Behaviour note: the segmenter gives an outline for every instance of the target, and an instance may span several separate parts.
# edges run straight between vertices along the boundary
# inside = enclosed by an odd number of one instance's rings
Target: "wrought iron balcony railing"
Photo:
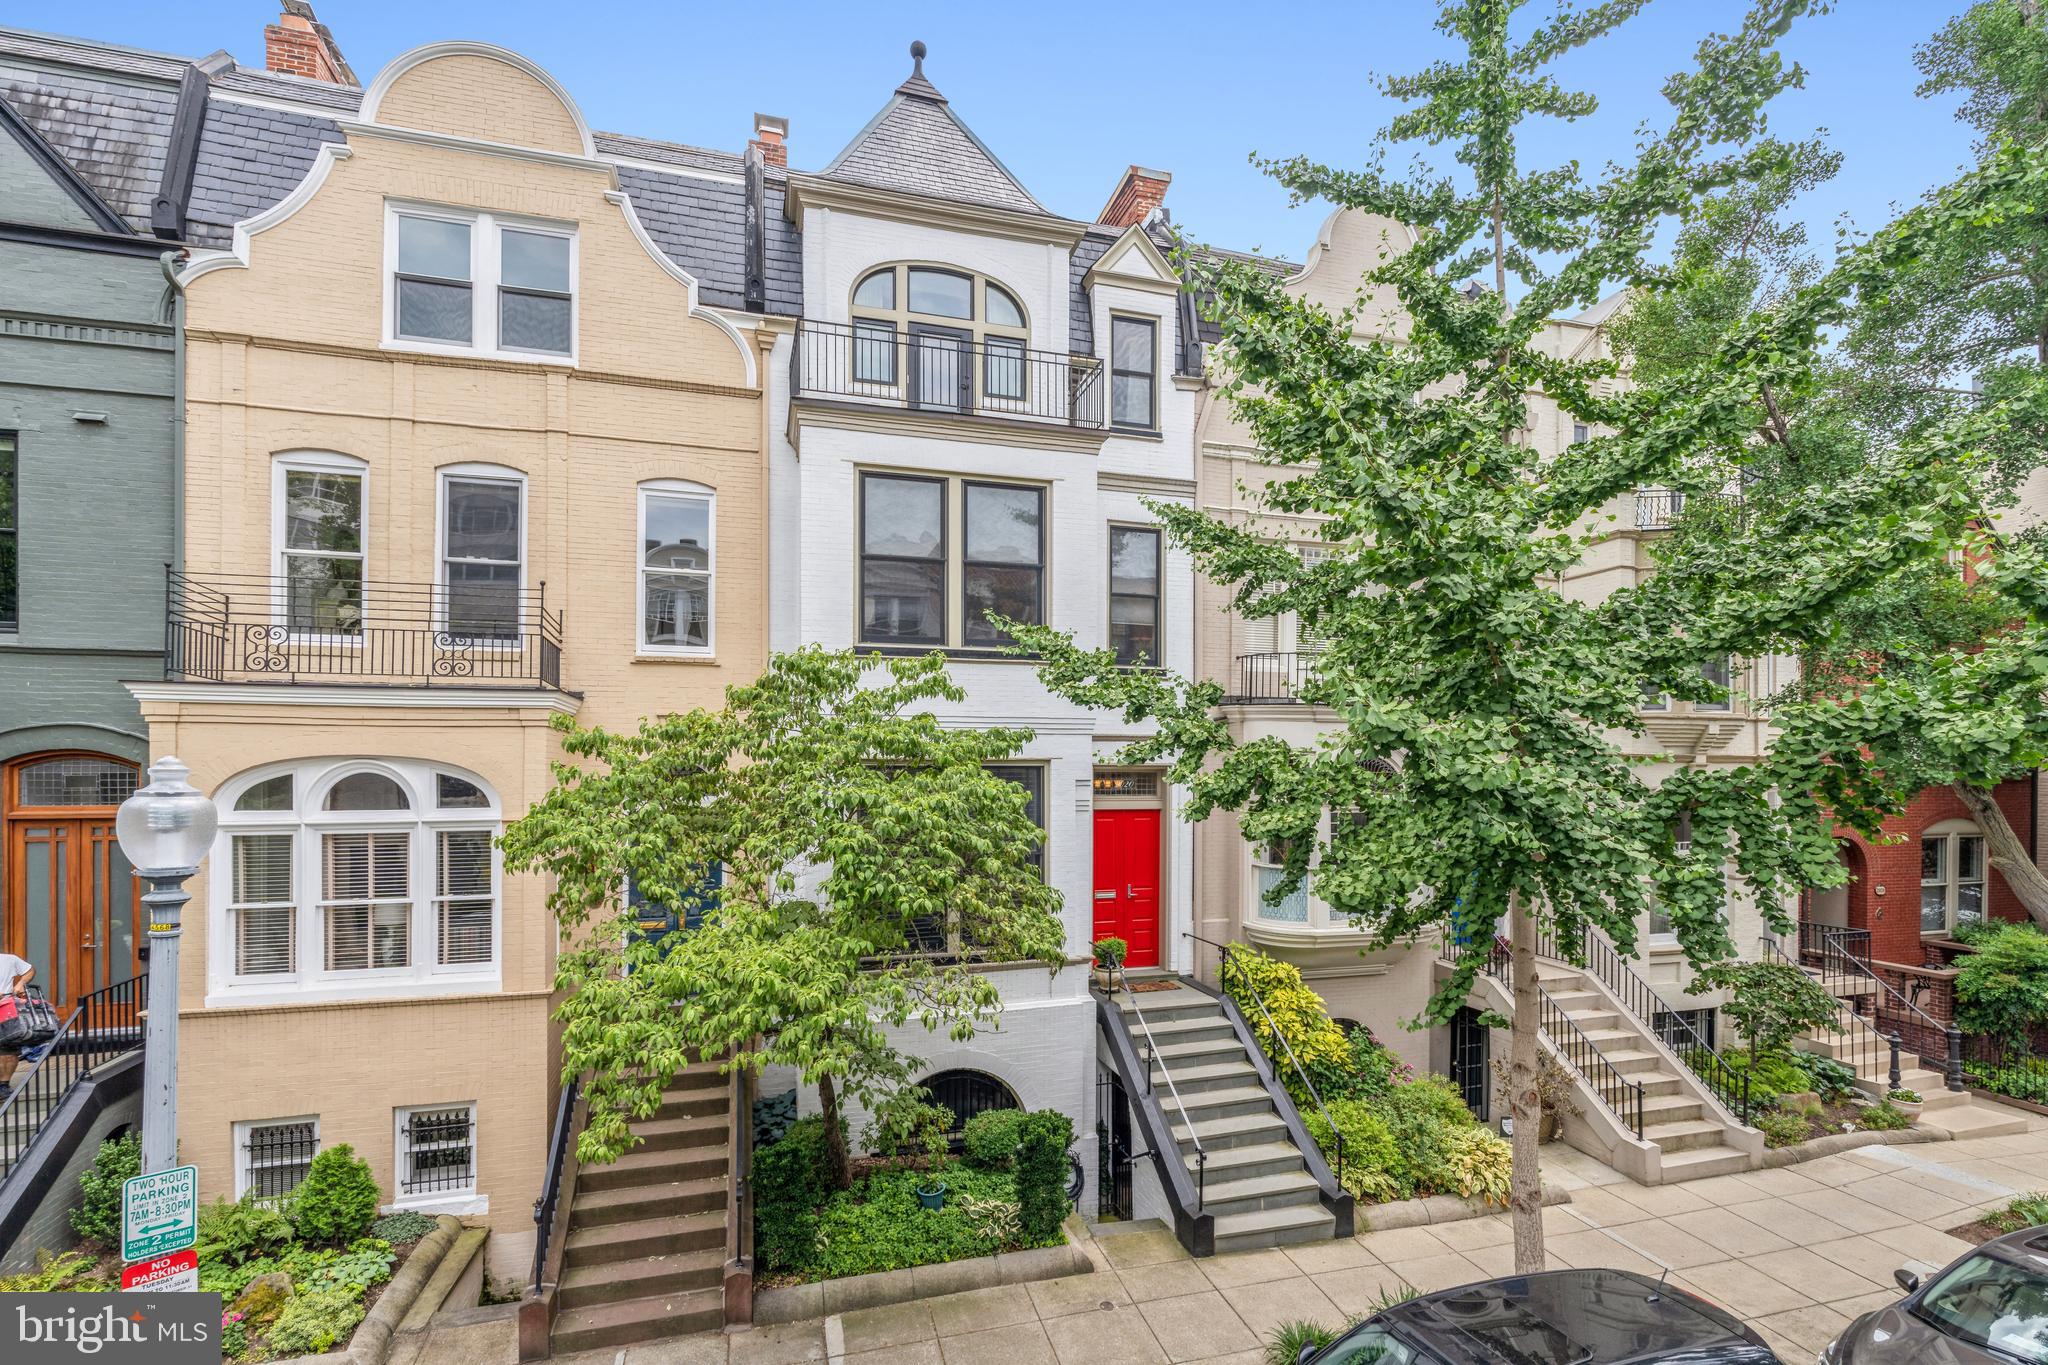
[[[1237,687],[1225,700],[1233,702],[1293,702],[1298,700],[1299,689],[1313,668],[1317,655],[1312,651],[1255,653],[1237,656]]]
[[[1635,529],[1644,532],[1667,531],[1677,524],[1688,509],[1728,509],[1738,528],[1746,524],[1745,499],[1739,491],[1731,493],[1689,493],[1683,490],[1657,487],[1639,488],[1635,495]]]
[[[899,331],[885,324],[841,324],[804,319],[799,322],[791,355],[791,390],[796,397],[954,416],[963,415],[1101,429],[1105,417],[1102,365],[1096,358],[1035,350],[1002,338],[986,337],[977,343],[970,334],[938,329]]]
[[[361,579],[348,572],[348,563],[322,559],[319,573],[274,577],[168,573],[166,604],[166,677],[177,680],[307,683],[338,682],[395,686],[561,686],[562,617],[545,607],[545,585],[530,591],[511,583],[405,584]]]

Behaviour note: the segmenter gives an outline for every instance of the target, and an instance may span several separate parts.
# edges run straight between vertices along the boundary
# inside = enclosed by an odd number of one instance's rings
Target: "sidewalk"
[[[710,1334],[560,1359],[575,1365],[1040,1365],[1258,1365],[1265,1334],[1289,1319],[1310,1318],[1335,1326],[1407,1285],[1424,1292],[1512,1272],[1508,1219],[1495,1215],[1447,1225],[1376,1232],[1327,1243],[1193,1260],[1156,1224],[1104,1225],[1090,1248],[1098,1272],[1023,1286],[1006,1286],[722,1336]],[[1545,1148],[1545,1179],[1571,1190],[1573,1202],[1545,1210],[1551,1267],[1620,1267],[1658,1274],[1733,1311],[1761,1332],[1787,1362],[1807,1362],[1856,1315],[1899,1297],[1891,1273],[1908,1259],[1942,1264],[1967,1248],[1942,1231],[2030,1189],[2048,1186],[2048,1119],[2033,1118],[2025,1135],[1863,1149],[1794,1166],[1645,1188],[1567,1147]],[[416,1365],[474,1365],[499,1358],[481,1339],[436,1329],[416,1357]]]

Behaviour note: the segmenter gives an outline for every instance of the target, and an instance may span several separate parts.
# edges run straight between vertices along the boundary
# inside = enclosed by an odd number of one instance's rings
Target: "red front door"
[[[1098,809],[1094,815],[1094,939],[1119,936],[1128,942],[1127,966],[1135,968],[1160,965],[1159,892],[1161,813],[1158,809]]]

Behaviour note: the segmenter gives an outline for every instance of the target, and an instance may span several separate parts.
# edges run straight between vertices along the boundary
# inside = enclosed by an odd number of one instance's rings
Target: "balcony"
[[[830,323],[804,319],[799,322],[791,354],[791,392],[796,399],[930,414],[1098,430],[1105,426],[1104,384],[1101,361],[1089,357],[1034,350],[997,337],[977,343],[968,334],[939,329],[901,333],[886,327]]]
[[[1293,703],[1299,700],[1298,691],[1312,671],[1318,655],[1313,652],[1269,653],[1242,654],[1236,658],[1237,688],[1223,699],[1230,703]]]
[[[1635,529],[1640,532],[1658,532],[1672,530],[1690,506],[1695,511],[1726,508],[1738,530],[1746,524],[1746,508],[1742,493],[1691,493],[1681,490],[1657,487],[1645,487],[1637,490],[1635,497]]]
[[[167,588],[165,677],[181,681],[417,686],[561,687],[562,617],[545,609],[545,586],[529,591],[510,584],[478,583],[452,586],[382,582],[328,574],[315,578],[170,573]]]

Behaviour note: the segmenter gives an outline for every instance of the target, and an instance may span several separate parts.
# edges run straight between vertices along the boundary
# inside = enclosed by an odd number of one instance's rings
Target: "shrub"
[[[1233,948],[1224,984],[1258,1043],[1297,1105],[1305,1108],[1312,1102],[1295,1067],[1296,1061],[1325,1102],[1357,1093],[1360,1085],[1352,1070],[1353,1046],[1329,1014],[1323,999],[1303,982],[1298,967],[1243,948]]]
[[[362,1236],[378,1216],[379,1190],[366,1160],[356,1157],[350,1144],[344,1143],[320,1151],[311,1162],[307,1175],[292,1199],[292,1221],[302,1239],[308,1242],[346,1243]]]
[[[1789,1054],[1788,1062],[1806,1078],[1808,1088],[1815,1092],[1824,1102],[1834,1103],[1844,1101],[1857,1093],[1857,1073],[1844,1063],[1814,1054],[1795,1050]]]
[[[1023,1234],[1035,1244],[1054,1242],[1068,1209],[1064,1188],[1066,1177],[1066,1151],[1072,1140],[1072,1125],[1067,1116],[1055,1110],[1041,1110],[1029,1114],[1022,1124],[1016,1158],[1015,1183]]]
[[[294,1227],[282,1212],[245,1194],[239,1202],[220,1199],[200,1210],[196,1249],[200,1259],[231,1267],[276,1254],[293,1243]]]
[[[1731,997],[1720,1009],[1739,1031],[1753,1052],[1764,1058],[1782,1058],[1789,1052],[1791,1040],[1804,1031],[1830,1024],[1837,1019],[1842,1004],[1803,971],[1786,961],[1721,962],[1699,972],[1696,980],[1705,988],[1729,991]]]
[[[1455,1188],[1455,1174],[1448,1163],[1453,1136],[1475,1126],[1475,1120],[1456,1089],[1442,1076],[1424,1075],[1407,1084],[1395,1087],[1372,1105],[1390,1130],[1401,1164],[1396,1174],[1409,1193],[1426,1195]]]
[[[1456,1133],[1450,1141],[1445,1165],[1452,1178],[1451,1188],[1461,1197],[1500,1207],[1508,1206],[1512,1168],[1512,1150],[1509,1142],[1482,1128],[1473,1126]]]
[[[202,1256],[199,1265],[199,1287],[201,1292],[221,1293],[224,1304],[230,1304],[253,1282],[263,1275],[284,1270],[284,1266],[279,1260],[266,1257],[255,1258],[236,1266]]]
[[[370,1227],[370,1235],[391,1244],[405,1244],[419,1240],[434,1229],[436,1222],[434,1218],[417,1212],[407,1211],[378,1218]]]
[[[1923,1098],[1919,1092],[1908,1089],[1900,1088],[1889,1091],[1886,1098],[1892,1102],[1917,1104],[1923,1102]]]
[[[1025,1111],[1017,1109],[998,1109],[982,1113],[967,1121],[963,1131],[963,1154],[969,1165],[982,1170],[1001,1170],[1010,1168],[1014,1160],[1021,1133],[1021,1126],[1026,1116]]]
[[[993,1197],[982,1197],[962,1191],[959,1200],[961,1209],[972,1222],[978,1236],[999,1245],[1008,1245],[1020,1240],[1022,1233],[1021,1210],[1016,1201]]]
[[[2014,1042],[2024,1042],[2036,1028],[2048,1023],[2048,937],[2029,924],[2010,924],[1984,935],[1977,943],[1977,951],[1960,962],[1955,983],[1955,1022],[1963,1030]]]
[[[1331,1102],[1327,1122],[1320,1110],[1312,1106],[1302,1115],[1306,1127],[1345,1187],[1360,1202],[1378,1203],[1401,1198],[1408,1192],[1398,1174],[1406,1169],[1391,1132],[1383,1119],[1363,1100],[1350,1099]],[[1342,1162],[1339,1168],[1336,1134],[1343,1134]]]
[[[1727,1048],[1720,1055],[1731,1071],[1748,1075],[1750,1099],[1754,1105],[1764,1108],[1776,1104],[1781,1094],[1799,1092],[1813,1087],[1814,1083],[1807,1073],[1786,1057],[1766,1057],[1759,1059],[1745,1048]],[[1697,1074],[1718,1075],[1709,1054],[1696,1048],[1687,1053],[1688,1064]]]
[[[0,1277],[0,1292],[109,1292],[116,1288],[115,1284],[92,1273],[96,1267],[95,1258],[89,1252],[75,1251],[55,1256],[46,1250],[38,1249],[36,1270]]]
[[[248,1345],[247,1328],[241,1313],[223,1312],[220,1328],[221,1354],[227,1358],[232,1359],[245,1354]]]
[[[1368,1028],[1361,1026],[1350,1035],[1349,1042],[1351,1051],[1350,1066],[1354,1081],[1352,1092],[1360,1098],[1371,1099],[1383,1096],[1395,1085],[1404,1084],[1413,1079],[1413,1070],[1398,1058],[1393,1051],[1377,1041]]]
[[[881,1170],[856,1181],[851,1190],[834,1194],[818,1215],[815,1248],[805,1274],[822,1277],[866,1274],[985,1255],[1040,1243],[1019,1235],[1003,1238],[1002,1216],[987,1205],[1013,1205],[1014,1185],[1007,1175],[979,1172],[955,1163],[943,1172],[950,1191],[942,1210],[922,1209],[915,1194],[923,1175],[911,1170]]]
[[[282,1259],[297,1292],[313,1292],[334,1288],[351,1289],[359,1295],[371,1286],[389,1279],[395,1256],[388,1242],[371,1236],[354,1241],[346,1250],[311,1248],[295,1248]]]
[[[120,1236],[122,1184],[141,1172],[139,1137],[131,1133],[120,1137],[102,1141],[89,1168],[79,1174],[82,1202],[69,1214],[72,1227],[82,1238],[110,1244],[118,1242]]]
[[[2048,1193],[2038,1191],[2016,1197],[2005,1207],[1985,1215],[1983,1221],[2001,1235],[2048,1223]]]
[[[287,1301],[277,1320],[268,1331],[264,1344],[270,1356],[281,1357],[321,1353],[348,1336],[365,1315],[361,1291],[344,1287],[330,1287],[294,1295]]]
[[[1269,1365],[1294,1365],[1305,1348],[1320,1350],[1331,1344],[1344,1329],[1326,1327],[1319,1323],[1306,1319],[1283,1322],[1269,1334],[1265,1351],[1265,1358]]]
[[[789,1272],[807,1268],[817,1250],[818,1212],[832,1191],[826,1159],[826,1135],[823,1118],[811,1117],[792,1123],[781,1141],[754,1151],[749,1178],[755,1202],[757,1256],[764,1270]]]
[[[1757,1115],[1754,1120],[1757,1127],[1764,1135],[1767,1147],[1778,1148],[1795,1145],[1806,1140],[1811,1132],[1811,1125],[1803,1115],[1773,1111],[1766,1111]]]
[[[1114,936],[1096,940],[1092,945],[1093,960],[1096,966],[1104,968],[1120,967],[1126,959],[1128,952],[1128,944],[1126,940]]]
[[[2014,1098],[2040,1104],[2048,1104],[2048,1058],[2019,1058],[2008,1062],[1994,1065],[1969,1064],[1969,1073],[1973,1082],[1988,1090]]]
[[[1896,1130],[1908,1127],[1912,1121],[1910,1117],[1897,1107],[1888,1099],[1863,1109],[1857,1118],[1857,1126],[1863,1130],[1880,1131]]]

